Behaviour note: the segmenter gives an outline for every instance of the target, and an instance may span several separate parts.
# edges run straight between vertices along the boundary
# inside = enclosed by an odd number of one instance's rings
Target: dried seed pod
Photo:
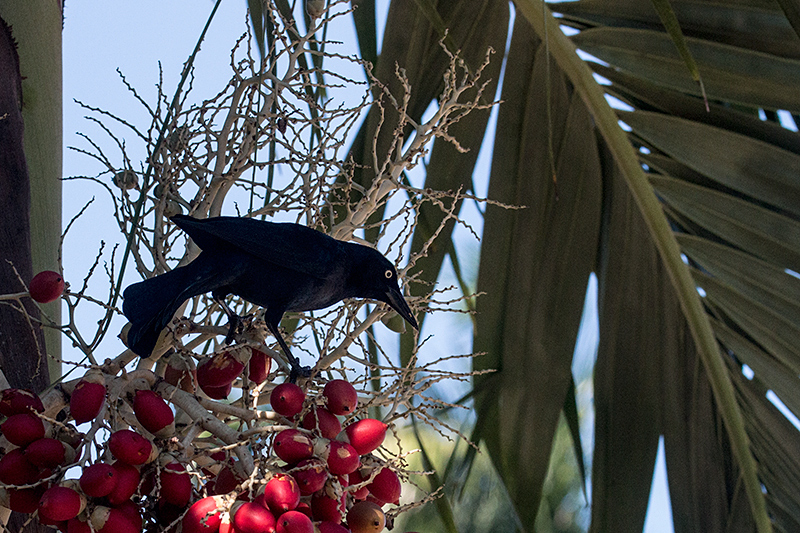
[[[138,184],[138,177],[136,173],[131,170],[126,169],[116,173],[113,177],[113,183],[119,188],[125,190],[129,190],[135,188]]]

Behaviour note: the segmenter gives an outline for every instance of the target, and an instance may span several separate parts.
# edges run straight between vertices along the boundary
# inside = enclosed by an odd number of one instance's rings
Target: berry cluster
[[[402,485],[393,465],[379,452],[388,428],[384,422],[363,416],[366,409],[352,383],[337,378],[320,385],[309,379],[302,386],[287,382],[273,386],[269,381],[271,360],[264,351],[242,346],[202,358],[196,365],[191,357],[173,354],[157,374],[142,369],[116,376],[105,368],[91,368],[82,378],[55,388],[41,398],[27,390],[9,389],[0,392],[0,412],[6,419],[0,426],[2,434],[0,465],[0,505],[32,516],[64,533],[137,533],[146,532],[195,533],[378,533],[386,527],[385,505],[398,505]],[[261,390],[269,400],[271,411],[219,402],[229,395],[234,385]],[[91,424],[85,433],[78,432],[76,425]]]

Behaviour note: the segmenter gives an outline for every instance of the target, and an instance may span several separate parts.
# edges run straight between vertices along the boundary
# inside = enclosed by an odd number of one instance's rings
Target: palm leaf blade
[[[553,65],[547,66],[546,52],[525,21],[518,17],[514,28],[502,98],[506,103],[500,108],[489,196],[498,201],[527,207],[521,210],[507,211],[489,205],[486,210],[481,265],[492,265],[479,271],[478,289],[486,294],[477,301],[478,325],[474,349],[488,354],[475,360],[475,368],[497,368],[496,375],[476,381],[478,418],[482,436],[524,525],[531,529],[539,504],[542,484],[548,468],[552,440],[571,379],[572,352],[580,320],[586,284],[594,259],[582,252],[596,242],[599,220],[599,160],[586,109]],[[548,101],[554,118],[551,124],[546,118]]]
[[[688,45],[703,75],[704,85],[709,98],[774,109],[800,110],[800,97],[792,88],[800,85],[800,61],[694,38],[687,38]],[[684,93],[702,96],[701,90],[693,81],[668,35],[658,31],[621,28],[595,28],[577,34],[573,39],[579,48],[601,59],[652,83]]]

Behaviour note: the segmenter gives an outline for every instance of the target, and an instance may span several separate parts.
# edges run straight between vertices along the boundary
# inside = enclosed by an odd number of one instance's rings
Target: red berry
[[[319,407],[314,407],[302,418],[302,428],[310,430],[317,430],[322,437],[329,439],[334,439],[341,431],[341,423],[337,417],[327,409]]]
[[[225,400],[232,391],[232,384],[229,384],[218,387],[205,386],[201,385],[201,389],[209,398],[217,400]]]
[[[223,514],[222,520],[219,527],[218,532],[221,533],[236,533],[236,530],[234,528],[229,514]]]
[[[360,458],[358,453],[354,447],[347,443],[334,440],[329,442],[327,460],[328,468],[331,473],[335,475],[347,475],[359,468],[360,464]]]
[[[127,515],[131,520],[140,525],[141,525],[142,519],[140,512],[140,506],[132,500],[128,500],[114,507]]]
[[[191,497],[192,491],[192,484],[191,479],[183,464],[176,461],[172,461],[165,465],[161,471],[160,478],[161,487],[160,498],[170,504],[180,507],[185,507],[188,503]]]
[[[92,421],[97,417],[105,400],[106,393],[105,380],[101,372],[89,370],[83,377],[75,387],[70,399],[70,413],[77,424]]]
[[[241,482],[235,472],[234,463],[231,463],[226,465],[221,469],[213,480],[213,484],[208,488],[209,494],[216,495],[224,495],[234,490]]]
[[[29,291],[31,298],[37,302],[42,303],[48,303],[57,299],[63,294],[65,286],[63,278],[58,272],[50,271],[42,271],[35,275],[30,282]]]
[[[305,515],[310,519],[313,519],[312,514],[310,506],[308,502],[302,501],[301,501],[297,508],[295,510]]]
[[[82,473],[80,480],[80,484],[81,488],[86,495],[92,497],[102,497],[106,496],[112,492],[117,484],[117,471],[112,465],[105,463],[96,463],[85,468]]]
[[[39,472],[37,468],[26,459],[22,449],[16,448],[5,454],[0,460],[0,482],[10,485],[24,485],[37,481]]]
[[[134,517],[127,511],[120,508],[111,508],[103,506],[97,506],[91,515],[91,525],[97,533],[141,533],[141,519],[138,515]]]
[[[232,511],[232,521],[234,528],[237,533],[274,533],[276,526],[276,520],[272,513],[266,508],[254,502],[244,502],[236,506]]]
[[[87,521],[83,520],[79,517],[71,518],[67,523],[67,533],[92,533],[91,527]]]
[[[277,533],[314,533],[314,527],[310,518],[304,514],[298,511],[289,511],[280,515],[277,522]]]
[[[348,381],[340,379],[336,379],[328,382],[325,386],[323,391],[323,395],[327,400],[327,407],[333,414],[340,415],[348,415],[352,413],[357,405],[358,399],[356,389]]]
[[[296,480],[290,474],[279,473],[269,480],[264,487],[263,492],[257,497],[256,501],[268,508],[277,516],[288,511],[293,510],[299,505],[301,495],[299,486]]]
[[[165,381],[190,393],[194,393],[197,380],[197,370],[194,362],[191,357],[186,357],[176,352],[169,357],[164,374]]]
[[[332,522],[328,521],[323,521],[318,524],[319,533],[351,533],[349,529],[337,523]]]
[[[323,488],[328,477],[328,472],[323,463],[317,459],[307,459],[302,461],[291,471],[298,484],[301,494],[305,496],[310,495]]]
[[[64,533],[68,523],[68,521],[64,521],[52,520],[40,514],[38,516],[38,520],[41,525],[50,526],[54,529],[56,529],[62,533]]]
[[[347,524],[353,533],[379,533],[384,530],[386,523],[385,515],[379,506],[371,502],[362,501],[357,503],[351,508],[347,514]]]
[[[30,412],[12,415],[0,425],[0,431],[9,442],[18,446],[24,447],[36,440],[43,438],[45,433],[45,429],[44,424],[41,418]]]
[[[10,388],[0,391],[0,414],[7,417],[17,414],[30,412],[32,410],[42,413],[45,410],[41,400],[38,395],[29,390]]]
[[[27,459],[36,466],[42,468],[53,468],[71,462],[75,456],[75,450],[61,441],[56,439],[48,438],[41,438],[31,443],[26,447],[24,452]]]
[[[396,473],[388,468],[382,468],[372,481],[368,486],[370,492],[374,497],[383,502],[398,504],[401,492],[401,483]]]
[[[114,506],[122,504],[131,498],[136,491],[141,480],[141,476],[139,470],[134,466],[118,461],[111,466],[114,468],[114,476],[116,479],[116,483],[112,491],[107,496],[108,501]]]
[[[47,488],[47,485],[40,485],[36,487],[23,489],[0,489],[0,505],[14,511],[30,514],[36,511],[41,497]]]
[[[274,453],[280,458],[286,462],[292,464],[304,459],[309,458],[313,455],[313,444],[310,438],[298,429],[286,429],[276,435],[273,444]]]
[[[360,473],[362,472],[358,469],[348,475],[348,487],[352,487],[360,484],[367,480],[369,476],[365,477]],[[367,485],[363,486],[363,487],[349,491],[354,500],[365,500],[369,494],[369,490]]]
[[[348,442],[355,448],[359,455],[365,455],[377,449],[383,442],[388,425],[379,420],[367,418],[358,421],[346,427],[345,432]]]
[[[85,498],[79,493],[71,488],[64,486],[55,486],[46,490],[42,496],[38,506],[38,511],[41,516],[54,521],[65,521],[75,517],[85,508],[86,502]]]
[[[234,380],[240,376],[244,368],[244,364],[238,360],[234,353],[226,351],[221,353],[217,353],[210,357],[204,359],[197,365],[197,377],[199,385],[205,390],[206,387],[217,388],[232,384]]]
[[[159,524],[169,524],[180,518],[188,506],[178,507],[161,500],[159,500],[155,510],[155,522]],[[164,533],[176,533],[175,529],[167,529]],[[135,503],[131,500],[132,503]]]
[[[271,393],[270,398],[270,403],[274,411],[286,417],[292,417],[297,414],[302,410],[302,406],[305,399],[305,394],[299,386],[293,383],[284,383],[275,387]]]
[[[118,460],[128,464],[138,466],[154,460],[158,453],[158,448],[150,441],[141,435],[133,431],[126,429],[113,432],[108,441],[108,445],[111,452]]]
[[[155,392],[151,390],[137,390],[134,396],[133,405],[134,413],[137,419],[145,429],[157,437],[164,438],[171,436],[175,430],[173,413],[166,401]]]
[[[344,495],[338,500],[330,497],[322,492],[312,494],[311,503],[312,514],[315,521],[328,521],[336,523],[341,523],[344,518],[346,510]]]
[[[213,533],[219,530],[221,521],[224,503],[224,499],[219,496],[210,496],[201,499],[194,503],[182,520],[182,529],[183,533]]]
[[[265,353],[257,349],[253,349],[249,362],[248,369],[248,379],[257,384],[263,383],[267,378],[269,374],[271,365],[271,358]]]

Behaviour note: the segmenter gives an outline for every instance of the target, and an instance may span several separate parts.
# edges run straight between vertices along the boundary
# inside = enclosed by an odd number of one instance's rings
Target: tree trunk
[[[61,6],[55,3],[14,0],[0,5],[0,259],[0,295],[25,291],[19,279],[28,284],[36,271],[58,268],[58,247],[61,223],[61,146],[62,142],[61,65]],[[48,362],[60,360],[60,332],[56,330],[43,331],[36,322],[40,317],[39,309],[29,297],[6,301],[0,307],[0,368],[11,386],[27,388],[40,392],[50,383]],[[0,515],[8,531],[27,532],[49,531],[47,527],[30,522],[30,515],[3,510]],[[50,318],[60,323],[60,299],[43,307]],[[60,373],[56,362],[55,375]]]
[[[63,130],[62,77],[62,2],[41,0],[5,0],[0,2],[0,16],[11,29],[19,60],[16,76],[5,76],[2,83],[16,83],[19,103],[19,88],[21,84],[21,107],[24,124],[24,138],[20,127],[19,135],[22,140],[29,179],[24,191],[14,191],[18,194],[29,194],[27,207],[29,230],[29,242],[33,273],[45,270],[59,270],[58,250],[61,232],[61,187]],[[61,334],[58,330],[45,328],[44,336],[48,359],[50,375],[60,376]],[[46,315],[58,324],[61,318],[61,300],[41,306]],[[0,224],[6,226],[11,217],[20,217],[23,213],[17,209],[0,211]],[[23,277],[27,283],[31,277]],[[12,95],[4,90],[4,95]]]

